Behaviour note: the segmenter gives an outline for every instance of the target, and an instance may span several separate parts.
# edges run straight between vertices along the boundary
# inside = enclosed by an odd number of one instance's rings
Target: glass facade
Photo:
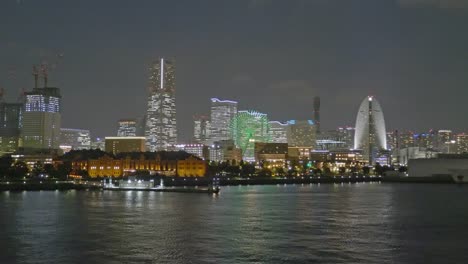
[[[59,88],[46,87],[44,88],[35,88],[30,92],[25,92],[25,100],[22,124],[22,130],[21,134],[22,142],[22,147],[26,148],[41,149],[59,149],[60,142],[61,110],[61,97]]]
[[[175,66],[173,62],[161,58],[150,67],[150,93],[148,100],[145,131],[146,143],[146,147],[148,151],[153,151],[168,150],[177,143],[176,111],[175,96]]]
[[[118,127],[117,136],[120,137],[133,137],[137,136],[137,120],[131,119],[127,119],[123,120],[119,120],[118,123]]]
[[[211,125],[210,142],[214,142],[223,140],[227,140],[231,138],[230,133],[231,132],[229,127],[232,120],[237,113],[237,102],[228,100],[221,100],[217,98],[211,98]]]

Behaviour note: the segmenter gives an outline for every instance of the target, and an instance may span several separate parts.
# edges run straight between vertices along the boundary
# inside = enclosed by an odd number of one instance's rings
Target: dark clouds
[[[44,59],[55,60],[57,54],[64,54],[50,78],[51,83],[61,87],[64,99],[63,126],[91,129],[94,135],[114,135],[117,119],[143,115],[146,107],[147,67],[158,56],[175,57],[177,70],[177,110],[181,139],[191,138],[193,113],[208,113],[210,96],[238,100],[241,109],[252,109],[267,113],[272,120],[311,119],[313,96],[322,96],[322,124],[326,129],[344,125],[353,125],[358,105],[367,94],[374,94],[380,102],[389,128],[424,130],[430,128],[467,129],[466,113],[461,109],[468,97],[468,45],[466,1],[457,0],[347,0],[273,1],[263,0],[151,1],[101,0],[63,1],[57,0],[23,1],[19,5],[13,0],[0,2],[0,86],[5,87],[8,99],[15,100],[21,88],[32,87],[31,65]]]

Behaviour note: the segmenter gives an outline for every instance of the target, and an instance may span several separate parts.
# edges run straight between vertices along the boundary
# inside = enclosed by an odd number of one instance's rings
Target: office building
[[[269,122],[270,128],[270,142],[275,143],[288,143],[287,134],[288,123],[282,123],[278,121],[271,121]]]
[[[287,122],[288,124],[287,132],[288,144],[291,147],[303,147],[316,148],[316,126],[312,120],[291,120]]]
[[[117,136],[120,137],[133,137],[137,136],[137,127],[138,121],[135,119],[122,119],[118,121],[118,125]]]
[[[457,134],[455,137],[455,140],[457,148],[457,154],[463,154],[468,153],[468,134],[462,133],[461,134]]]
[[[149,89],[149,93],[146,118],[146,125],[145,129],[146,145],[148,151],[168,150],[173,145],[177,144],[176,110],[175,95],[175,66],[173,62],[162,58],[160,60],[153,63],[150,68]]]
[[[61,131],[60,140],[60,146],[62,149],[67,148],[75,150],[91,149],[91,140],[90,131],[88,130],[81,129],[61,128],[60,131]]]
[[[24,106],[21,135],[22,141],[21,147],[25,149],[59,149],[60,141],[61,113],[61,97],[59,88],[47,87],[47,79],[45,76],[45,85],[42,89],[37,87],[37,75],[36,78],[36,87],[31,91],[25,92],[24,97],[25,102]]]
[[[231,121],[237,113],[237,102],[229,100],[221,100],[217,98],[211,98],[211,123],[210,144],[217,141],[226,140],[231,139],[230,131],[230,127]]]
[[[194,116],[194,142],[200,144],[209,144],[211,125],[210,119],[206,116],[198,115],[199,116]]]
[[[9,103],[1,102],[0,105],[0,155],[14,152],[18,150],[20,138],[20,131],[22,123],[23,103]]]

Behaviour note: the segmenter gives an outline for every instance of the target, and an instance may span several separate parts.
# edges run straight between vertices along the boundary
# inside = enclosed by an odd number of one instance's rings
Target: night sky
[[[52,67],[49,84],[61,88],[63,98],[62,127],[90,129],[93,136],[115,135],[117,119],[142,116],[145,112],[148,80],[147,68],[152,60],[162,56],[176,59],[176,99],[180,142],[192,137],[192,117],[194,113],[209,114],[210,97],[239,100],[239,110],[250,109],[268,113],[270,120],[311,119],[313,97],[319,95],[322,100],[322,129],[333,129],[339,126],[354,125],[358,106],[366,95],[375,95],[382,105],[388,129],[426,130],[432,128],[468,131],[468,0],[242,0],[166,0],[0,0],[0,86],[5,88],[6,99],[14,102],[22,89],[30,90],[33,86],[31,65],[46,60]]]

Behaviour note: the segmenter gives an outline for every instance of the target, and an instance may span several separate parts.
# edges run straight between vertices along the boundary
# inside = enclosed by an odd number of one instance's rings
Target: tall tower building
[[[35,88],[31,91],[24,93],[24,105],[21,136],[22,140],[21,146],[25,149],[59,149],[60,141],[61,115],[61,96],[59,88],[51,87],[47,86],[48,75],[47,74],[47,69],[43,66],[42,71],[44,79],[44,88],[38,88],[38,72],[35,67],[33,73],[35,80]]]
[[[154,62],[150,68],[149,87],[149,93],[146,118],[145,134],[146,140],[146,149],[149,151],[167,150],[177,143],[176,111],[175,96],[175,66],[172,61],[162,58],[159,60]]]
[[[0,155],[7,153],[11,153],[17,151],[19,146],[20,136],[20,130],[22,125],[23,107],[23,103],[9,103],[1,102],[0,105]]]
[[[314,121],[316,125],[316,132],[319,133],[320,133],[320,97],[316,96],[315,98],[314,96],[313,108],[314,106]]]
[[[138,123],[136,119],[122,119],[118,121],[118,127],[117,136],[120,137],[133,137],[137,136],[137,123]]]
[[[230,125],[231,121],[237,113],[237,102],[228,100],[221,100],[217,98],[211,98],[211,131],[210,135],[211,139],[211,142],[214,142],[223,140],[227,140],[231,138],[230,129]]]
[[[371,163],[373,162],[377,152],[387,149],[386,134],[384,116],[379,102],[373,96],[369,96],[364,99],[359,108],[356,121],[354,144],[354,149],[358,149],[363,151],[363,158]]]
[[[199,144],[207,144],[208,140],[210,139],[210,135],[211,123],[208,117],[206,116],[194,116],[194,141]]]

